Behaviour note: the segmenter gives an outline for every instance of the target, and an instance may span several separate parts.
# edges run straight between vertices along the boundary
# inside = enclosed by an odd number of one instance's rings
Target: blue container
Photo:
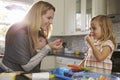
[[[66,67],[55,68],[55,69],[51,70],[51,74],[55,74],[56,78],[62,79],[61,80],[73,80],[71,79],[72,75],[73,74],[72,71],[69,68],[66,68]],[[67,75],[64,74],[67,74]],[[68,75],[68,76],[67,75]],[[70,76],[71,75],[71,76]]]

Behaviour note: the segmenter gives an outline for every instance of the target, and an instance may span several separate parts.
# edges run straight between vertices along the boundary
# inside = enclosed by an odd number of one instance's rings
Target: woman
[[[51,23],[52,25],[55,10],[54,6],[47,2],[41,1],[39,1],[35,3],[28,12],[23,20],[23,21],[20,22],[12,25],[8,31],[6,35],[5,50],[5,54],[2,62],[6,68],[7,69],[9,69],[9,71],[17,71],[34,72],[39,72],[40,70],[40,63],[43,57],[48,54],[48,52],[52,49],[58,49],[62,47],[62,42],[61,44],[60,39],[54,41],[49,43],[42,48],[41,50],[37,50],[37,49],[39,45],[39,40],[38,33],[40,30],[40,33],[44,35],[44,36],[48,38],[50,34],[51,28]]]

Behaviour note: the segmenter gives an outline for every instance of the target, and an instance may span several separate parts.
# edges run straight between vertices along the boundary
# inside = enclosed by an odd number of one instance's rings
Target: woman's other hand
[[[54,41],[49,43],[48,46],[49,44],[50,48],[54,49],[58,49],[62,48],[62,39],[58,39]]]

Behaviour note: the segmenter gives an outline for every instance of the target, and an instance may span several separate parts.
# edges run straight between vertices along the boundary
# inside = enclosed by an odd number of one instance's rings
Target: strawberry
[[[60,42],[61,44],[62,40],[61,38],[59,42]]]
[[[89,35],[90,36],[94,36],[94,35],[91,31]]]

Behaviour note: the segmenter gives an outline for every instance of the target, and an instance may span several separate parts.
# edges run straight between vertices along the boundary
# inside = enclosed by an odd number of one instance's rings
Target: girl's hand
[[[58,49],[62,48],[62,39],[58,39],[54,41],[49,43],[48,45],[53,49]]]
[[[85,39],[88,43],[90,45],[94,43],[94,36],[88,35],[84,37],[86,38]]]

